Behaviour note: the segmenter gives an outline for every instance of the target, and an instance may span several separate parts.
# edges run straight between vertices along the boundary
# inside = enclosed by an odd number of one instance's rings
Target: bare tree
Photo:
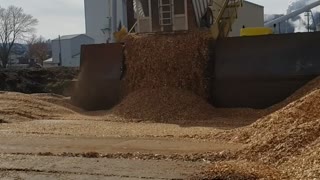
[[[2,64],[0,64],[2,67],[6,68],[7,65],[9,60],[10,54],[12,50],[13,45],[18,41],[22,41],[26,39],[28,35],[32,34],[35,30],[35,26],[38,24],[38,20],[34,18],[30,15],[24,13],[23,9],[18,7],[13,6],[9,6],[7,9],[3,8],[0,7],[0,57]]]
[[[27,41],[28,47],[28,58],[31,59],[35,59],[36,61],[37,62],[43,65],[43,61],[47,59],[50,55],[49,44],[50,42],[42,37],[38,37],[35,35],[34,35]]]

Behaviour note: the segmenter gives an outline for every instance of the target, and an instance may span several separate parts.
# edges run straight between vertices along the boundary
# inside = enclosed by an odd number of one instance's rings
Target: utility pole
[[[310,32],[310,11],[306,11],[308,12],[305,12],[305,17],[307,17],[307,31]]]
[[[61,66],[62,64],[62,60],[61,47],[61,37],[59,34],[59,61],[58,66]]]
[[[277,33],[281,34],[281,26],[280,21],[278,25],[279,25],[278,29],[279,27],[279,32]]]

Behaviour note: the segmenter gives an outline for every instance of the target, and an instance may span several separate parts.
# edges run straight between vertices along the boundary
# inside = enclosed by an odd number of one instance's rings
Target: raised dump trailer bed
[[[208,69],[209,83],[210,89],[209,93],[210,97],[209,101],[215,106],[227,108],[236,107],[259,108],[265,108],[282,101],[313,78],[320,75],[320,57],[319,52],[320,32],[310,33],[271,35],[248,37],[234,37],[221,39],[214,43],[215,47],[210,48],[212,55],[209,61]],[[103,44],[99,45],[87,45],[82,47],[82,61],[81,72],[77,87],[72,99],[75,104],[87,110],[95,110],[111,108],[119,102],[121,89],[121,70],[125,56],[123,51],[130,46],[120,44]],[[141,49],[140,53],[145,53],[145,49]],[[178,69],[182,64],[176,64]],[[172,78],[171,75],[166,78]],[[166,62],[164,58],[164,66]]]
[[[235,37],[222,39],[218,42],[211,59],[211,101],[215,106],[222,107],[240,107],[265,108],[281,101],[291,94],[296,90],[315,77],[320,75],[320,55],[319,50],[320,32],[314,33],[303,33],[291,34],[271,35],[251,37]]]

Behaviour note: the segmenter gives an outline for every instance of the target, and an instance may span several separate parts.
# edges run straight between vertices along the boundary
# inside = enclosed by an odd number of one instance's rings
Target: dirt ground
[[[121,103],[109,111],[87,112],[71,105],[69,98],[53,94],[25,94],[13,92],[0,92],[0,179],[191,179],[299,179],[319,179],[320,173],[320,78],[317,78],[295,93],[283,102],[264,110],[242,109],[218,109],[208,104],[198,95],[179,89],[164,88],[161,92],[150,89],[138,91],[123,99]]]
[[[1,70],[0,75],[0,89],[8,92],[0,92],[0,179],[185,179],[198,172],[204,167],[212,162],[228,159],[230,153],[236,151],[242,147],[242,143],[230,143],[226,141],[212,138],[218,132],[248,125],[255,121],[261,115],[257,114],[250,117],[243,115],[235,117],[227,110],[217,110],[214,116],[214,121],[207,119],[196,121],[174,121],[170,119],[165,123],[161,121],[131,119],[122,115],[123,111],[114,114],[105,111],[89,113],[70,105],[68,98],[52,94],[34,94],[30,95],[22,94],[15,92],[30,93],[48,93],[63,94],[65,82],[73,79],[77,75],[77,70],[66,69],[52,70],[35,69],[26,71],[22,70]],[[197,97],[189,102],[198,101]],[[231,112],[238,114],[236,110]]]
[[[185,127],[173,124],[141,123],[111,122],[106,121],[74,120],[38,120],[13,123],[4,123],[0,125],[0,178],[17,179],[186,179],[191,175],[200,171],[201,168],[216,160],[225,159],[229,151],[235,151],[242,147],[242,143],[229,143],[222,141],[211,140],[209,137],[213,134],[211,133],[221,131],[213,127]],[[230,129],[230,126],[220,127],[226,129]]]

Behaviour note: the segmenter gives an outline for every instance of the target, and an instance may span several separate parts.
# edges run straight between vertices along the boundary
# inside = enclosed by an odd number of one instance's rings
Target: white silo
[[[104,43],[109,42],[114,42],[113,33],[116,32],[119,25],[127,26],[127,9],[126,0],[84,0],[85,10],[85,14],[86,34],[94,39],[96,44]]]

